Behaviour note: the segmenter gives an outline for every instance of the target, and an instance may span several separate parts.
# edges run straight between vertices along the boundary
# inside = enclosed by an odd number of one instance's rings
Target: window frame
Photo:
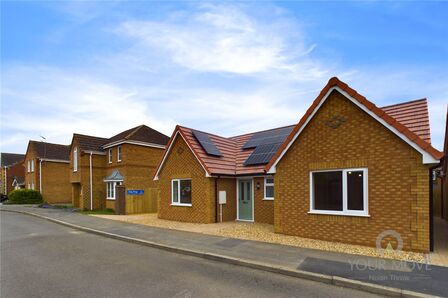
[[[116,191],[115,191],[117,184],[120,185],[122,184],[122,181],[106,181],[106,200],[116,200]],[[109,187],[110,183],[112,186],[112,188],[110,190]],[[109,196],[110,193],[113,193],[113,196]]]
[[[310,171],[309,177],[310,205],[310,209],[309,214],[339,215],[346,216],[351,216],[370,217],[369,213],[368,202],[368,168],[349,168],[345,169],[338,169],[318,170],[314,170]],[[321,172],[342,172],[342,211],[330,210],[324,210],[314,209],[314,188],[313,173],[318,173]],[[352,171],[363,171],[363,202],[364,210],[348,210],[348,197],[347,172]]]
[[[270,201],[274,200],[275,196],[275,195],[272,197],[267,197],[266,193],[266,188],[270,186],[274,187],[274,191],[275,189],[275,184],[274,177],[264,177],[264,196],[263,200],[272,200]],[[267,183],[267,179],[271,179],[274,181],[271,183]]]
[[[73,172],[77,172],[78,170],[78,151],[76,146],[73,151]]]
[[[192,203],[181,203],[181,181],[191,181],[193,180],[190,178],[182,178],[178,179],[172,179],[171,182],[171,205],[174,206],[180,206],[191,207],[192,205]],[[175,202],[173,201],[174,197],[174,182],[176,182],[178,183],[178,187],[177,192],[178,202]],[[191,189],[192,187],[192,181],[191,183]],[[192,201],[192,196],[191,199]]]
[[[119,146],[121,145],[117,146],[117,162],[121,162],[121,146]]]
[[[111,147],[108,151],[108,163],[111,164],[112,162],[112,149]]]
[[[31,172],[33,173],[35,170],[35,163],[33,158],[31,161]]]
[[[27,173],[30,173],[31,171],[31,160],[28,160],[27,163]]]

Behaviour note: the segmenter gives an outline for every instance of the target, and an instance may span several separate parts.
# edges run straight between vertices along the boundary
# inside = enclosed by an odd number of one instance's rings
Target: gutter
[[[7,167],[5,167],[5,180],[4,178],[5,182],[4,180],[5,186],[5,195],[6,195],[8,194],[7,189],[8,182],[6,181],[8,181],[7,178]]]
[[[92,171],[92,156],[93,152],[90,152],[89,166],[90,180],[90,210],[93,210],[93,188]]]
[[[39,188],[41,195],[42,193],[42,165],[43,159],[40,159],[39,162],[39,184],[40,184]]]

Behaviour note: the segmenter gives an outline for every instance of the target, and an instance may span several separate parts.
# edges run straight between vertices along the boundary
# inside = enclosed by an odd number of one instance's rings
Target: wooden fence
[[[158,210],[158,189],[154,188],[148,188],[144,190],[144,195],[130,195],[126,193],[126,214],[150,213],[156,213]]]

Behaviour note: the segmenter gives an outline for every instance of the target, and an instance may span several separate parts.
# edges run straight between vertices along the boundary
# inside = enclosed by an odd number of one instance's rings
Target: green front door
[[[245,220],[252,221],[253,219],[253,201],[252,184],[252,180],[238,180],[238,220]]]

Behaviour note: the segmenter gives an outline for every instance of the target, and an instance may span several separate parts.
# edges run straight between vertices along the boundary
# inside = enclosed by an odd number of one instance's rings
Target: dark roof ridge
[[[135,134],[137,131],[146,126],[146,127],[151,128],[143,124],[139,125],[139,126],[129,129],[132,130],[129,134],[124,137],[124,139],[128,140],[131,136]]]
[[[107,140],[109,138],[95,136],[83,134],[77,133],[73,133],[73,136],[77,136],[90,137],[94,138],[103,139]]]

